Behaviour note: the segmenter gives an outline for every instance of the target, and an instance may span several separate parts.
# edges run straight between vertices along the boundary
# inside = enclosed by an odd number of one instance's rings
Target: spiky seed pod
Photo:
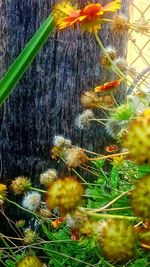
[[[86,109],[86,110],[82,112],[82,113],[77,116],[75,123],[78,128],[83,129],[85,127],[89,127],[91,124],[91,120],[94,119],[94,114],[92,110],[88,109]]]
[[[25,245],[26,243],[26,245],[34,243],[34,241],[35,241],[37,236],[35,232],[30,229],[26,229],[24,233],[24,237],[23,240]]]
[[[50,152],[51,153],[51,157],[54,159],[58,159],[63,155],[65,148],[57,146],[53,146]]]
[[[123,121],[126,120],[126,121],[130,119],[134,116],[135,116],[136,112],[134,107],[132,103],[130,102],[123,104],[116,108],[115,112],[112,115],[112,119],[119,121]]]
[[[26,221],[24,220],[19,220],[18,222],[17,220],[15,224],[17,228],[23,228],[25,225]]]
[[[60,179],[56,180],[53,184],[50,185],[47,194],[47,204],[50,210],[51,209],[58,207],[60,211],[62,215],[66,215],[66,214],[71,212],[75,210],[80,203],[81,201],[81,197],[84,191],[83,186],[73,177],[65,177],[64,179]]]
[[[12,181],[11,186],[12,191],[17,195],[22,194],[27,190],[29,190],[31,186],[31,184],[30,179],[29,179],[26,177],[21,176],[21,177],[14,178],[16,179]]]
[[[54,146],[59,147],[70,147],[71,145],[71,141],[69,139],[65,139],[63,136],[59,135],[55,136],[54,137],[54,141],[53,139]]]
[[[43,217],[47,218],[52,217],[52,213],[47,209],[41,208],[38,210],[38,214]]]
[[[81,97],[81,103],[84,108],[92,108],[90,109],[94,108],[97,108],[99,106],[100,102],[100,100],[96,93],[95,93],[91,91],[87,91],[83,93]]]
[[[132,207],[134,214],[140,217],[145,218],[150,218],[150,175],[148,175],[139,180],[135,183],[135,187],[131,194],[132,203]]]
[[[55,180],[57,176],[57,173],[55,169],[48,169],[48,170],[40,174],[40,183],[46,186],[47,186]]]
[[[66,151],[64,156],[67,163],[68,167],[73,168],[75,168],[81,165],[86,165],[88,161],[88,157],[85,153],[81,148],[73,148],[66,150]]]
[[[128,31],[130,27],[130,25],[128,21],[128,18],[125,16],[121,14],[120,15],[116,15],[113,20],[112,25],[112,30],[113,30],[115,34],[122,35],[126,34]]]
[[[150,109],[147,109],[136,119],[131,122],[129,126],[128,132],[125,137],[124,135],[123,146],[126,147],[128,149],[130,154],[129,153],[130,158],[134,159],[138,163],[150,163]]]
[[[34,256],[25,256],[24,258],[20,260],[17,264],[17,267],[46,267],[46,264],[42,263],[38,257]]]
[[[134,230],[132,226],[128,224],[128,222],[124,220],[112,219],[111,219],[103,223],[103,224],[100,230],[99,241],[103,251],[104,255],[110,260],[123,262],[127,261],[133,257],[135,250],[136,239]]]

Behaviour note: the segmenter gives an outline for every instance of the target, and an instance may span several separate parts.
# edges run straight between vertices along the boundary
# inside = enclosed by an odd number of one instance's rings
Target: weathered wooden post
[[[23,175],[34,177],[47,167],[51,166],[49,152],[55,134],[61,134],[71,139],[73,143],[84,146],[89,149],[93,149],[98,151],[106,144],[107,140],[104,129],[100,129],[96,125],[87,131],[85,130],[79,131],[76,127],[74,123],[76,115],[82,110],[80,103],[80,96],[82,92],[94,86],[107,80],[107,73],[100,66],[99,60],[101,53],[97,44],[93,36],[87,33],[82,33],[74,30],[66,30],[62,32],[53,34],[34,61],[9,98],[4,105],[4,110],[1,124],[0,143],[2,173],[4,177],[13,177]],[[1,76],[14,60],[37,29],[41,23],[49,14],[55,1],[47,0],[17,0],[13,1],[5,0],[0,0],[2,17],[0,26],[1,46]],[[104,46],[113,45],[118,49],[118,54],[125,56],[126,52],[127,36],[118,37],[114,36],[109,28],[106,24],[99,33]],[[122,12],[128,14],[128,10],[129,0],[124,0],[122,4]],[[103,5],[110,1],[101,1]]]

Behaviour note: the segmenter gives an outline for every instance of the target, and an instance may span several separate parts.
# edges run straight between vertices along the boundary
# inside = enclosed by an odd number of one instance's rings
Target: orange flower
[[[60,218],[53,221],[52,224],[54,228],[58,228],[62,222],[63,222],[65,218],[64,217],[60,217]]]
[[[101,24],[105,22],[105,21],[102,16],[107,12],[114,12],[121,8],[121,0],[116,0],[114,1],[113,1],[104,6],[98,3],[94,4],[90,4],[81,10],[80,16],[81,20],[80,19],[81,27],[82,29],[94,33],[101,29]]]
[[[109,153],[118,151],[118,146],[116,145],[111,145],[109,147],[108,145],[105,149],[108,153],[109,151]]]
[[[53,16],[55,21],[56,27],[59,29],[63,29],[72,26],[75,28],[77,24],[81,24],[81,29],[89,31],[94,33],[98,31],[101,27],[101,23],[105,22],[102,17],[104,13],[109,12],[114,12],[118,10],[121,6],[121,0],[115,0],[111,2],[104,6],[98,3],[94,4],[89,4],[83,8],[78,10],[77,6],[73,6],[70,2],[63,1],[62,3],[56,5],[53,12]]]
[[[120,80],[116,80],[109,82],[107,82],[102,85],[95,88],[94,91],[95,92],[103,92],[101,93],[107,92],[107,93],[116,88],[119,86],[122,80],[123,79],[118,79]]]
[[[78,7],[75,4],[74,6],[68,1],[63,1],[60,3],[56,4],[52,14],[54,14],[53,15],[55,22],[57,28],[61,30],[62,29],[66,28],[70,26],[75,26],[76,23],[80,21],[79,20],[81,10],[76,8]]]

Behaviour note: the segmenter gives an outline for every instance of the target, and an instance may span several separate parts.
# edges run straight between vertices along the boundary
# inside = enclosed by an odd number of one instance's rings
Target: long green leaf
[[[4,102],[11,92],[24,73],[27,69],[39,51],[40,49],[46,41],[49,36],[53,31],[54,30],[54,26],[53,17],[50,15],[43,23],[32,38],[12,65],[7,72],[0,82],[0,105]]]

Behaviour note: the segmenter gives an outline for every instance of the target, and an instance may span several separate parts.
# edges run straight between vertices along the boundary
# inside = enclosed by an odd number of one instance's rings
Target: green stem
[[[114,267],[115,266],[109,263],[109,262],[104,260],[101,256],[97,249],[95,249],[95,252],[99,259],[104,262],[104,263],[110,267]]]
[[[118,75],[120,78],[124,78],[125,80],[127,79],[123,72],[116,66],[111,58],[104,47],[97,33],[95,31],[95,35],[94,33],[97,42],[104,55],[105,55],[112,65],[114,69],[114,70]]]
[[[101,120],[97,119],[93,118],[95,119],[90,119],[90,121],[95,121],[103,125],[104,126],[105,126],[105,122],[104,124]]]
[[[0,258],[0,261],[3,265],[4,266],[8,267],[7,263],[6,265],[4,261]]]
[[[150,239],[150,231],[148,232],[142,233],[141,232],[140,237],[145,238],[149,237]]]
[[[15,254],[7,243],[3,237],[2,233],[1,235],[0,233],[0,238],[5,245],[13,256],[13,258],[14,256],[16,260],[16,255]]]
[[[104,159],[108,158],[112,158],[118,156],[126,155],[130,153],[127,151],[128,152],[123,152],[115,154],[109,155],[104,156],[95,158],[89,158],[89,161],[95,161]]]
[[[31,214],[35,217],[38,218],[38,216],[33,212],[25,208],[24,208],[15,202],[12,201],[6,198],[5,199],[6,201],[16,206],[20,209],[22,209],[22,210]]]
[[[140,220],[140,218],[132,216],[115,215],[111,214],[100,214],[89,212],[87,212],[83,209],[85,208],[79,207],[78,209],[79,211],[84,213],[89,216],[99,219],[118,219],[129,220],[133,221],[138,220]]]
[[[94,209],[93,211],[97,212],[101,212],[106,209],[110,206],[112,205],[118,200],[122,197],[130,192],[128,189],[127,191],[126,191],[122,193],[107,204],[104,206],[98,209]]]
[[[75,171],[76,170],[72,168],[72,171],[82,180],[85,184],[89,184],[85,181],[87,180],[83,180],[85,179]],[[68,163],[62,158],[64,157],[60,157],[62,161],[66,164]]]
[[[119,77],[124,79],[125,81],[129,81],[128,80],[125,74],[118,68],[116,64],[115,65],[113,61],[107,52],[100,39],[97,33],[95,32],[94,34],[97,42],[99,46],[103,53],[112,65],[112,67],[114,71]],[[137,84],[133,83],[134,87],[136,87],[141,93],[142,91],[141,89]]]
[[[38,188],[30,187],[32,190],[37,191],[43,193],[48,193],[46,192],[48,191],[44,190]]]
[[[112,99],[113,97],[114,103],[115,103],[118,108],[119,106],[113,94],[114,93],[111,93]]]

